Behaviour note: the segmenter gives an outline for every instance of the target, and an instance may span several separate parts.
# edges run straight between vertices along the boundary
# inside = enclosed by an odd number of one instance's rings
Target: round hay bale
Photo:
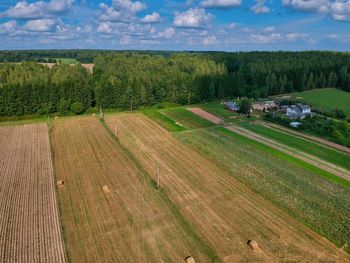
[[[57,186],[59,187],[63,187],[64,185],[64,181],[63,180],[59,180],[58,182],[57,180]]]
[[[57,116],[55,116],[55,119],[59,119],[59,117]]]
[[[258,242],[254,240],[249,240],[248,239],[247,244],[253,251],[258,252],[260,251],[260,248]]]
[[[105,193],[110,193],[110,190],[108,186],[106,185],[105,184],[102,188]]]
[[[189,256],[185,259],[186,263],[195,263],[195,261],[193,257],[191,256]]]
[[[92,116],[95,117],[96,115],[96,113],[92,113]]]

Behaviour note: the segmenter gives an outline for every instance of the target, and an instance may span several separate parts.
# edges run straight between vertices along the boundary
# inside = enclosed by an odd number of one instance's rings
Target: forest
[[[350,54],[337,52],[239,52],[235,53],[217,52],[203,52],[109,51],[87,50],[46,50],[42,51],[0,51],[0,116],[43,115],[57,112],[61,114],[80,114],[91,108],[101,108],[135,109],[160,104],[165,102],[181,104],[188,104],[235,97],[264,98],[268,96],[318,88],[334,87],[350,92]],[[92,62],[95,64],[93,75],[79,65],[58,64],[51,69],[44,65],[35,62],[58,58],[75,58],[79,63]]]

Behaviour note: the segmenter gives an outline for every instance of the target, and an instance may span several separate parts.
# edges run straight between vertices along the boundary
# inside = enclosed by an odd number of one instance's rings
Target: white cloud
[[[208,8],[224,8],[224,9],[228,8],[232,8],[240,6],[242,2],[242,0],[205,0],[200,3],[201,7]]]
[[[8,34],[12,33],[16,30],[17,26],[17,25],[16,21],[9,21],[7,22],[6,22],[2,24],[0,24],[0,34]]]
[[[256,0],[256,4],[255,5],[251,7],[251,10],[256,14],[269,13],[270,11],[269,7],[265,6],[266,0]]]
[[[288,7],[289,7],[302,11],[308,11],[323,12],[327,12],[329,9],[329,0],[282,0],[282,4]]]
[[[165,29],[163,32],[159,32],[157,36],[159,38],[170,39],[175,35],[175,31],[174,29],[170,27],[170,28]]]
[[[153,14],[147,15],[139,21],[141,21],[143,23],[159,23],[160,21],[160,17],[159,13],[155,12],[151,13]]]
[[[50,2],[38,1],[33,3],[29,3],[26,1],[22,1],[18,2],[15,6],[10,8],[6,11],[0,14],[0,17],[7,17],[17,19],[36,19],[47,18],[62,14],[68,12],[72,7],[74,0],[51,0]]]
[[[214,18],[213,14],[207,13],[204,9],[198,8],[191,9],[193,8],[181,13],[182,12],[176,12],[175,15],[174,22],[174,26],[181,28],[204,28],[208,26]]]
[[[229,26],[230,29],[234,29],[237,28],[237,24],[235,23],[230,23]]]
[[[331,10],[333,19],[334,19],[338,21],[350,21],[350,0],[338,0],[331,4]]]
[[[214,45],[218,43],[217,38],[214,36],[209,36],[205,38],[204,38],[202,42],[203,44],[203,45],[207,46]]]
[[[24,30],[34,32],[49,32],[54,30],[56,25],[56,20],[52,19],[38,19],[36,20],[31,20],[26,23],[23,27]]]
[[[103,21],[118,22],[129,22],[133,20],[136,20],[136,14],[141,11],[145,9],[146,9],[146,5],[138,1],[134,2],[129,0],[113,0],[111,7],[104,3],[101,3],[99,7],[100,7],[101,11],[99,15],[98,16],[99,20]]]

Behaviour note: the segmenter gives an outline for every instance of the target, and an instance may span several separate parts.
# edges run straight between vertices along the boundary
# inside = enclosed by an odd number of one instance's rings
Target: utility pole
[[[158,164],[157,166],[157,186],[159,189],[160,185],[160,168]]]
[[[100,106],[100,119],[103,120],[104,118],[102,108]]]

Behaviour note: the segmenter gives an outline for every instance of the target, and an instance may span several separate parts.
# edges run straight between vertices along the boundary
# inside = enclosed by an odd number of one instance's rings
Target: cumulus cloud
[[[205,37],[202,41],[202,42],[204,46],[208,46],[213,45],[218,43],[217,38],[214,36],[207,36],[209,37]]]
[[[0,17],[7,17],[17,19],[36,19],[47,18],[58,15],[63,14],[69,11],[72,7],[74,0],[51,0],[50,2],[38,1],[33,3],[29,3],[26,1],[21,1],[17,3],[14,7],[11,7],[6,11],[0,14]]]
[[[159,23],[160,21],[160,17],[159,13],[155,12],[151,13],[153,14],[147,15],[139,21],[141,21],[143,23]]]
[[[130,0],[113,0],[111,7],[104,3],[101,3],[99,7],[101,11],[99,15],[98,16],[99,20],[103,21],[118,22],[129,22],[136,19],[136,14],[141,11],[147,8],[145,4],[138,1],[134,2]]]
[[[49,32],[54,30],[57,22],[53,19],[39,19],[35,20],[31,20],[26,23],[23,27],[24,30],[34,32]]]
[[[338,21],[350,21],[350,0],[338,0],[331,4],[331,10],[333,19],[334,19]]]
[[[256,0],[256,4],[251,7],[251,10],[256,14],[269,13],[270,11],[269,7],[265,6],[266,0]]]
[[[176,12],[175,15],[174,22],[174,26],[181,28],[204,28],[208,26],[214,18],[213,14],[207,13],[204,9],[198,8],[191,9],[193,8],[190,9],[184,12]]]
[[[17,27],[17,25],[16,21],[10,21],[6,22],[2,24],[0,24],[0,34],[9,34],[15,31]]]
[[[205,0],[200,3],[201,7],[206,8],[223,8],[225,9],[230,8],[234,8],[240,6],[242,2],[242,0]]]
[[[157,36],[160,38],[169,39],[170,39],[175,35],[175,31],[174,29],[170,27],[170,28],[165,29],[163,32],[159,32]]]
[[[329,1],[327,0],[282,0],[282,4],[285,6],[296,9],[296,10],[305,11],[306,11],[327,12],[329,9]]]

